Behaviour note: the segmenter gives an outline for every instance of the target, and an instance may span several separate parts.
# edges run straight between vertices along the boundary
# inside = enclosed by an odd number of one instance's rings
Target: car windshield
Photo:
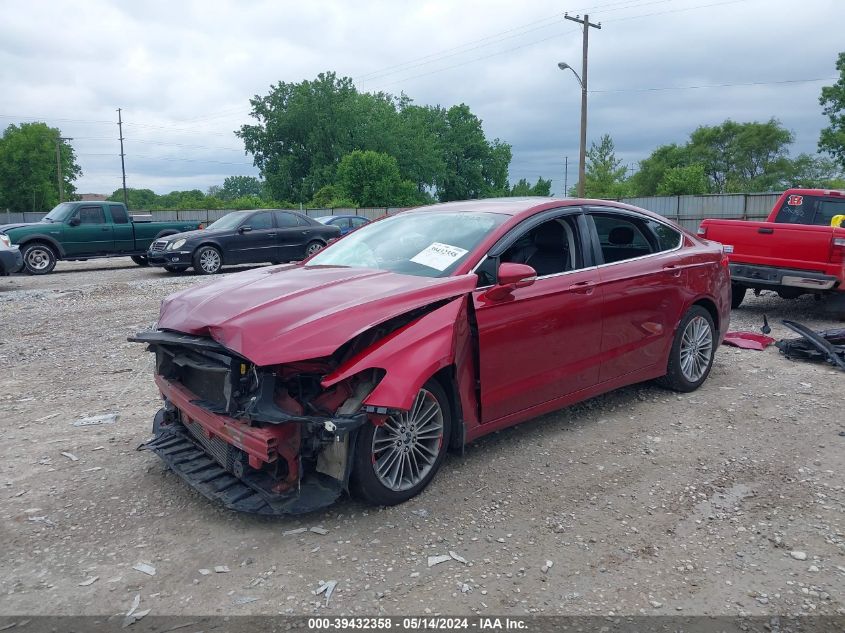
[[[308,262],[308,266],[324,265],[373,268],[417,276],[440,277],[449,275],[477,246],[483,239],[507,219],[506,215],[481,212],[445,213],[424,211],[396,215],[364,226],[319,253]]]
[[[246,213],[234,212],[226,215],[209,225],[205,230],[223,230],[232,229],[238,226],[244,219],[246,217]]]
[[[74,209],[74,204],[65,202],[66,203],[61,203],[54,207],[41,221],[51,223],[64,221]]]

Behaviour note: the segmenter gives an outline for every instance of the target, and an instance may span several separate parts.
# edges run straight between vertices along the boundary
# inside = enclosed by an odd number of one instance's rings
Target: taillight
[[[699,237],[706,238],[707,229],[705,225],[700,225],[697,230],[697,234]]]
[[[831,252],[830,261],[834,263],[845,263],[845,237],[833,237],[831,245]]]

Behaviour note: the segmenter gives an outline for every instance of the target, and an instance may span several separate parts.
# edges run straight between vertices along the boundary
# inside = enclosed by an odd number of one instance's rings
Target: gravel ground
[[[4,441],[0,447],[0,614],[109,614],[128,611],[137,593],[151,614],[578,614],[845,614],[845,446],[842,392],[845,375],[826,366],[786,361],[774,347],[762,352],[720,348],[710,379],[695,393],[680,396],[647,384],[630,387],[484,438],[448,460],[427,491],[405,505],[379,510],[346,498],[328,510],[303,517],[270,520],[231,513],[201,497],[166,470],[154,454],[134,450],[147,437],[159,400],[152,382],[152,356],[125,338],[156,320],[159,301],[169,293],[206,280],[190,275],[173,277],[119,260],[107,262],[60,263],[55,275],[0,277],[0,408]],[[794,318],[816,328],[835,326],[812,299],[787,302],[766,294],[733,311],[733,329],[757,329],[765,311],[778,338],[789,335],[779,319]],[[120,413],[114,425],[73,427],[79,417],[110,412]],[[313,593],[321,580],[339,582],[329,602]],[[464,558],[427,567],[427,557],[451,551]],[[299,527],[323,527],[327,532],[284,533]],[[154,567],[154,576],[134,569],[141,562]]]

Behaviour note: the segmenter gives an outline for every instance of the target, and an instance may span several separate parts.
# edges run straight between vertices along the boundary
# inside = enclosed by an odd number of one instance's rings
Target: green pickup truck
[[[36,275],[51,273],[58,260],[84,260],[103,257],[129,257],[140,266],[148,265],[146,254],[148,247],[157,238],[204,227],[197,221],[152,222],[149,216],[130,216],[125,206],[120,202],[63,202],[52,209],[41,221],[34,223],[0,225],[0,233],[8,236],[13,244],[18,245],[23,256],[24,271]]]

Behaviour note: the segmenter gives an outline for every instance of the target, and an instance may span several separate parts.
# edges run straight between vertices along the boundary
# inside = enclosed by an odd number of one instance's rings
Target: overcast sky
[[[594,4],[555,1],[469,0],[346,2],[339,0],[224,2],[215,0],[120,2],[93,0],[58,2],[0,0],[0,125],[41,119],[71,138],[84,174],[77,184],[78,192],[110,193],[121,186],[116,108],[123,108],[127,186],[165,192],[220,184],[227,175],[258,174],[233,131],[248,120],[250,96],[266,93],[278,81],[297,82],[329,69],[354,78],[359,89],[407,93],[417,104],[467,104],[482,119],[486,135],[512,143],[511,179],[552,177],[554,193],[563,191],[564,157],[569,156],[569,185],[577,176],[580,91],[573,74],[557,69],[557,61],[567,61],[580,70],[581,36],[577,24],[563,19],[565,9],[603,24],[590,32],[589,141],[611,133],[619,156],[634,167],[659,144],[684,141],[697,125],[778,118],[797,136],[793,152],[814,152],[823,119],[818,102],[819,89],[835,77],[835,58],[845,47],[840,29],[845,19],[845,0],[595,0]],[[751,83],[766,84],[694,89],[688,87]]]

